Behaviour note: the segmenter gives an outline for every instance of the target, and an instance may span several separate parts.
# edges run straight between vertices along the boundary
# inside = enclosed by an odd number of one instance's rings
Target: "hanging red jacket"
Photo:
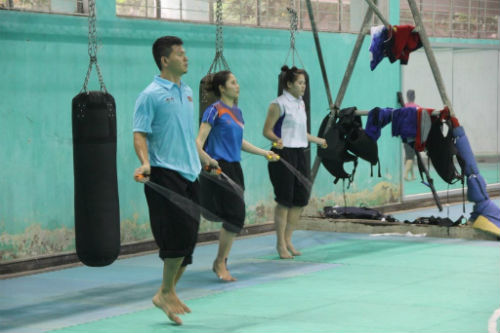
[[[399,59],[401,64],[408,64],[409,55],[411,52],[421,47],[422,45],[420,38],[418,33],[413,31],[415,27],[411,25],[400,25],[398,26],[392,26],[389,30],[389,39],[385,43],[386,53],[391,63],[392,63]]]

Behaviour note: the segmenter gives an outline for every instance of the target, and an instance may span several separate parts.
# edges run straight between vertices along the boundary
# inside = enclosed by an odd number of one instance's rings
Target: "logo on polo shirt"
[[[189,102],[193,102],[193,100],[191,96],[187,96],[187,98]]]
[[[168,97],[164,100],[168,103],[170,103],[174,102],[174,97]]]

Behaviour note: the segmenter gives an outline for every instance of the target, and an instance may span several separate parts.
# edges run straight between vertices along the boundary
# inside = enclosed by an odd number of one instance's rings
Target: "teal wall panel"
[[[87,40],[87,17],[69,16],[7,11],[0,11],[0,71],[1,75],[0,130],[2,137],[0,144],[0,262],[9,260],[74,250],[73,229],[73,180],[71,124],[71,100],[81,90],[88,65]],[[183,80],[192,87],[197,101],[199,80],[206,74],[214,56],[215,26],[208,25],[122,18],[116,18],[113,1],[98,2],[98,38],[100,42],[98,58],[107,88],[116,99],[118,128],[118,174],[122,231],[122,243],[150,238],[147,209],[141,185],[133,182],[132,175],[138,164],[132,145],[132,119],[136,96],[150,83],[157,71],[151,53],[151,44],[159,35],[174,34],[184,39],[189,61],[189,71]],[[269,103],[277,94],[277,76],[288,52],[289,31],[243,27],[224,27],[225,56],[241,85],[240,103],[246,122],[244,138],[260,147],[268,147],[269,143],[261,134]],[[379,145],[383,178],[371,178],[368,163],[361,160],[353,186],[346,191],[349,205],[377,205],[400,200],[400,143],[389,135],[390,129],[384,129]],[[369,68],[369,38],[366,38],[342,106],[355,106],[365,110],[377,106],[396,106],[396,93],[400,86],[400,68],[385,60],[372,73]],[[263,158],[243,153],[242,163],[245,174],[248,224],[272,220],[273,203],[272,188],[268,179],[266,162]],[[312,134],[316,134],[320,123],[327,112],[327,101],[311,31],[299,31],[296,42],[299,54],[311,78],[311,114]],[[334,99],[356,39],[355,34],[319,33]],[[306,213],[317,214],[325,204],[343,204],[341,186],[333,186],[332,177],[321,168],[314,186],[312,198]],[[219,225],[203,222],[201,231],[218,229]],[[98,89],[95,68],[90,81],[90,89]],[[312,147],[313,159],[317,150]]]

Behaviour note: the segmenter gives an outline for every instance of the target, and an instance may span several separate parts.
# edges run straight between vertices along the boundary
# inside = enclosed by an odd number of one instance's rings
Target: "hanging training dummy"
[[[199,177],[200,185],[200,204],[204,209],[201,214],[206,220],[213,221],[220,221],[219,217],[215,213],[211,213],[217,205],[217,202],[210,191],[211,188],[215,179],[209,179],[204,176]],[[217,99],[211,86],[214,73],[208,73],[200,82],[199,94],[200,98],[199,105],[199,123],[201,124],[203,115],[206,108],[218,100]],[[219,175],[212,175],[212,177],[219,177],[219,183],[223,181]],[[209,172],[211,171],[206,169],[201,172]]]
[[[222,5],[222,1],[218,0],[216,6],[216,39],[215,56],[207,74],[200,80],[199,93],[199,122],[201,126],[203,115],[206,109],[218,100],[214,90],[212,87],[213,77],[217,72],[230,69],[223,55],[223,36]],[[201,175],[200,180],[200,203],[204,210],[202,210],[202,216],[209,221],[220,221],[220,218],[215,213],[211,213],[217,205],[217,203],[211,190],[215,181],[221,186],[226,183],[220,174],[218,175],[212,175],[210,180],[206,175]],[[210,172],[210,170],[203,169],[202,172]],[[237,98],[235,103],[237,106]]]
[[[480,173],[468,139],[462,126],[459,125],[458,121],[452,121],[453,127],[453,135],[456,140],[455,144],[458,151],[464,162],[463,167],[464,172],[467,179],[467,196],[468,200],[475,203],[470,218],[474,222],[472,227],[500,236],[500,208],[491,201],[486,190],[486,182]]]
[[[94,26],[94,34],[89,36],[90,54],[91,59],[87,76],[81,93],[74,97],[72,103],[72,116],[74,180],[75,226],[76,250],[79,259],[87,266],[103,266],[111,264],[118,256],[120,249],[120,225],[116,162],[116,108],[114,98],[106,90],[96,58],[96,39]],[[87,91],[87,85],[93,62],[95,63],[100,81],[101,91]],[[95,1],[89,1],[89,23],[95,25]]]

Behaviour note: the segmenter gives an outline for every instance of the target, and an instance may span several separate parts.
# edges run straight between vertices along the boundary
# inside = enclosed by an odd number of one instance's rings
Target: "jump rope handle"
[[[137,174],[135,175],[134,176],[134,180],[138,181],[139,182],[145,182],[149,180],[148,178],[150,177],[147,177],[143,174]]]
[[[219,175],[223,172],[222,171],[220,167],[218,168],[211,168],[210,166],[206,165],[205,164],[204,169],[205,171],[210,172],[214,169],[215,169],[216,173],[218,175]]]
[[[279,146],[277,142],[273,141],[272,143],[272,147],[278,147]],[[283,148],[282,144],[281,146],[282,147],[277,149],[279,149]]]
[[[267,160],[270,161],[272,160],[272,155],[266,155]],[[275,155],[277,156],[276,159],[276,160],[280,160],[280,156],[279,155]]]

